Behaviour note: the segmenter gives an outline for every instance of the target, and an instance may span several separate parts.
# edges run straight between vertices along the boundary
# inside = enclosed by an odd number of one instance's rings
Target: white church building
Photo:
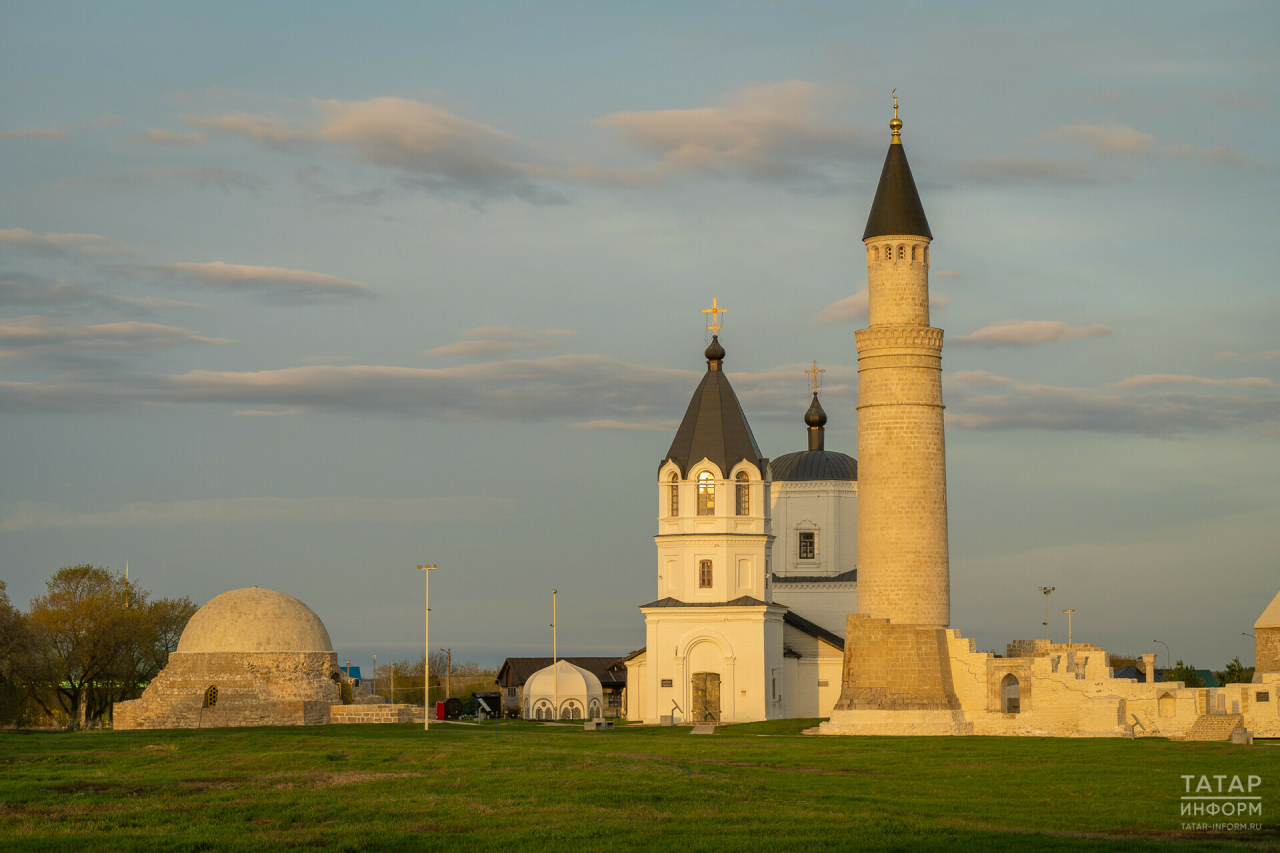
[[[763,456],[723,368],[725,352],[716,335],[706,351],[707,369],[658,471],[657,600],[641,606],[646,622],[646,648],[627,660],[627,717],[654,724],[669,716],[678,721],[740,722],[791,717],[828,716],[840,694],[846,614],[856,612],[856,529],[857,467],[854,458],[824,449],[825,416],[816,393],[805,417],[809,447],[771,461]]]

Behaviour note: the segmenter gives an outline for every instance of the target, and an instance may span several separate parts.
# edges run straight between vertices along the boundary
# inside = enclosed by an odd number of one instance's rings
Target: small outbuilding
[[[562,659],[534,673],[524,685],[521,705],[526,719],[545,720],[578,720],[602,718],[604,708],[603,688],[600,679],[588,670]]]

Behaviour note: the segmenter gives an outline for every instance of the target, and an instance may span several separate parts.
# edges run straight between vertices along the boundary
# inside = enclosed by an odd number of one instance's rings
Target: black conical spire
[[[897,117],[897,106],[895,102],[895,117],[891,123],[893,135],[864,233],[863,240],[889,235],[912,235],[933,238],[918,194],[899,134],[902,123]]]

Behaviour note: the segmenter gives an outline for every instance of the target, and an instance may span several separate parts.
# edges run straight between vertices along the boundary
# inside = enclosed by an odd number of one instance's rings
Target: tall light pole
[[[1043,593],[1045,597],[1046,616],[1045,618],[1044,625],[1046,629],[1046,634],[1045,638],[1048,643],[1049,639],[1049,595],[1056,589],[1053,587],[1038,587],[1039,591]]]
[[[418,565],[416,569],[424,571],[425,587],[424,610],[424,732],[429,729],[429,661],[429,583],[430,571],[438,569],[435,564],[428,565]]]
[[[559,720],[560,712],[558,694],[558,660],[556,602],[557,590],[553,589],[553,622],[550,624],[553,629],[553,673],[555,705],[555,719]]]
[[[376,689],[379,683],[376,662],[376,654],[373,654],[372,658],[373,662],[373,666],[371,678],[373,679],[373,683],[374,687],[370,689]]]
[[[446,697],[447,699],[451,697],[451,649],[446,649],[442,647],[438,647],[439,650],[446,652],[447,656],[446,683]]]
[[[1062,612],[1068,616],[1069,629],[1068,638],[1068,645],[1071,645],[1073,641],[1072,636],[1072,617],[1076,610],[1074,609],[1064,609]]]
[[[1162,641],[1154,640],[1153,638],[1152,642],[1162,645],[1166,648],[1166,653],[1168,664],[1171,668],[1172,664],[1172,658],[1167,644]]]

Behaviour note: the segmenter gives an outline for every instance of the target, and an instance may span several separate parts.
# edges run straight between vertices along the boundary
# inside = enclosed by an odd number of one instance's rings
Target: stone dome
[[[229,591],[213,598],[193,615],[183,632],[176,651],[180,653],[221,652],[333,652],[331,640],[320,617],[302,602],[288,595],[268,589],[254,587]]]

